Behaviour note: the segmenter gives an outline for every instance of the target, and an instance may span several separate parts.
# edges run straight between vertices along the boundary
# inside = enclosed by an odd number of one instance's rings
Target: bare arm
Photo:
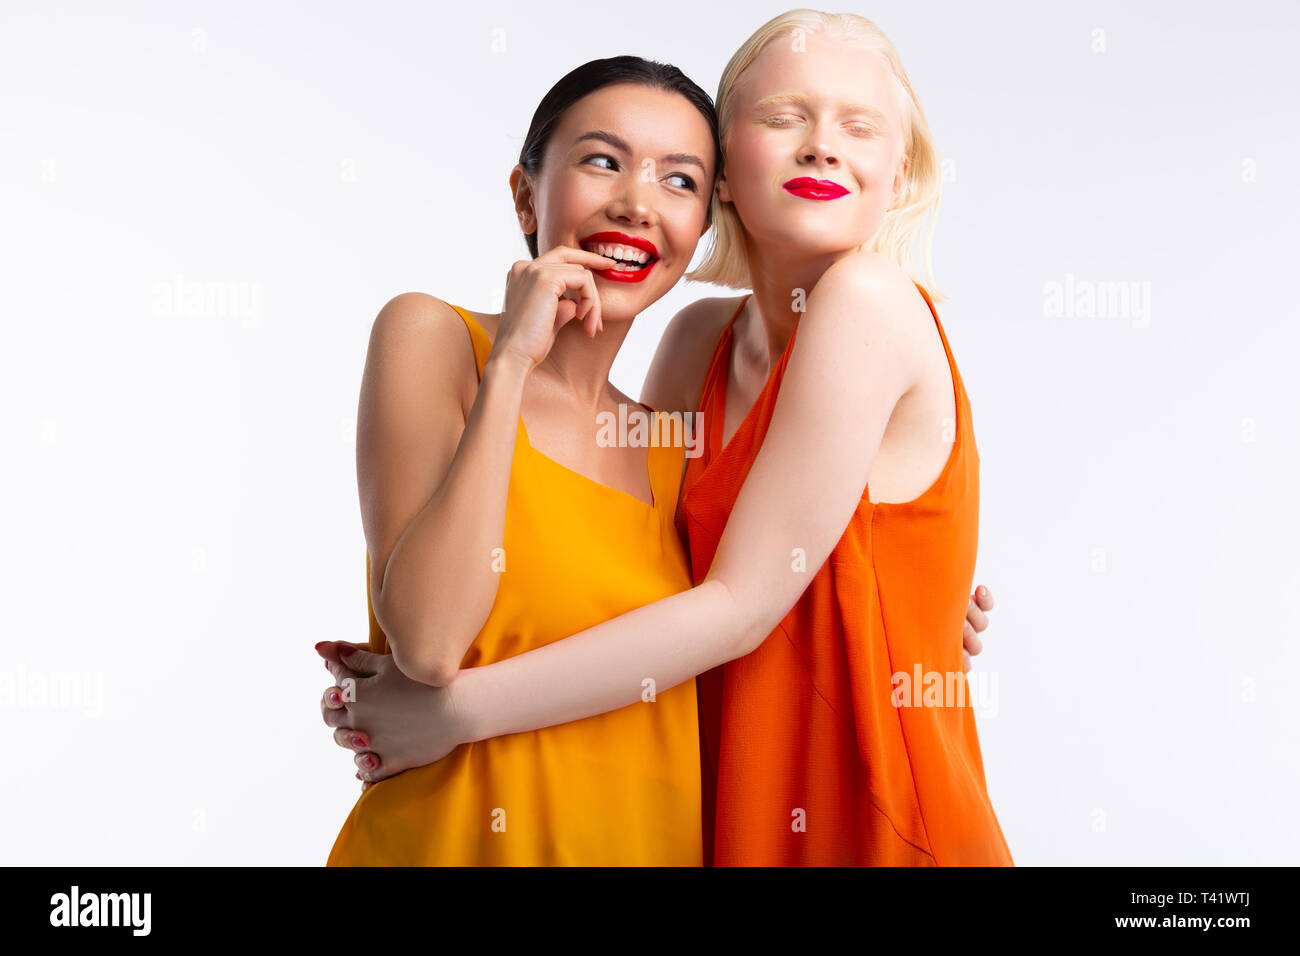
[[[449,686],[464,738],[477,740],[554,725],[624,707],[640,700],[645,678],[661,691],[755,649],[797,602],[811,576],[791,569],[794,549],[803,549],[807,567],[821,568],[857,507],[894,405],[917,379],[921,338],[906,320],[906,303],[916,295],[909,279],[889,261],[875,254],[860,254],[833,265],[810,294],[766,437],[734,506],[707,577],[697,586],[603,623],[572,637],[488,666],[461,670]]]
[[[365,532],[372,559],[371,596],[377,622],[389,637],[396,666],[412,679],[438,687],[449,682],[492,609],[499,582],[491,559],[504,540],[505,509],[525,382],[532,369],[549,354],[559,328],[577,317],[591,337],[601,325],[599,297],[589,267],[608,268],[613,260],[579,249],[557,245],[533,260],[515,262],[508,274],[504,310],[468,416],[462,415],[456,384],[472,354],[461,317],[429,296],[409,294],[392,299],[377,318],[367,358],[358,417],[358,478]]]
[[[503,540],[506,497],[526,369],[519,363],[489,362],[468,418],[464,414],[458,390],[473,358],[464,322],[447,306],[424,294],[409,293],[396,297],[383,307],[373,326],[361,390],[357,428],[357,466],[363,525],[371,559],[371,593],[376,618],[389,638],[397,665],[450,677],[490,611],[499,579],[491,568],[490,551]]]

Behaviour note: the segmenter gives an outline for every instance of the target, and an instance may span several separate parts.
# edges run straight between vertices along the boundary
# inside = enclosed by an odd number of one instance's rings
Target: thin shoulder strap
[[[752,298],[752,293],[743,298],[728,324],[726,329],[731,329],[734,323],[741,313],[750,298]]]
[[[752,294],[743,299],[717,340],[706,374],[700,402],[698,408],[702,410],[711,390],[716,387],[716,380],[720,371],[726,375],[726,369],[721,367],[723,363],[722,358],[724,354],[730,355],[728,345],[733,332],[734,323],[743,310]]]
[[[486,361],[491,351],[491,342],[485,330],[477,320],[465,310],[451,303],[447,303],[460,315],[466,326],[470,336],[475,356],[476,368],[479,380],[481,380]]]

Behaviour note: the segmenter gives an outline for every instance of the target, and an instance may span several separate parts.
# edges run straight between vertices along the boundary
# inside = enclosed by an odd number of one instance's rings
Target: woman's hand
[[[988,619],[985,613],[993,609],[993,596],[987,587],[982,585],[977,587],[970,601],[963,631],[963,655],[966,671],[971,670],[971,658],[981,652],[983,648],[982,641],[978,635],[988,627]]]
[[[599,297],[591,270],[613,268],[615,260],[569,246],[555,246],[535,259],[516,261],[508,273],[503,312],[493,345],[492,357],[509,356],[522,360],[529,371],[543,361],[549,352],[559,329],[575,317],[585,325],[588,336],[592,337],[603,328]]]
[[[392,654],[378,655],[344,642],[324,642],[316,647],[337,682],[322,696],[322,717],[326,724],[334,728],[335,743],[354,752],[363,788],[408,769],[435,762],[465,740],[448,688],[431,686],[408,678],[396,667]]]

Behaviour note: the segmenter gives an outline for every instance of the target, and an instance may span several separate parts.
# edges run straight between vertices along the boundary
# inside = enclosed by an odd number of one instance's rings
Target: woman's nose
[[[807,163],[823,164],[835,168],[838,164],[838,158],[830,147],[823,143],[810,143],[804,145],[801,155],[801,161]]]
[[[624,188],[616,198],[613,204],[612,214],[621,221],[640,226],[649,226],[655,215],[653,200],[653,192],[654,184],[641,181],[641,176],[632,176]]]

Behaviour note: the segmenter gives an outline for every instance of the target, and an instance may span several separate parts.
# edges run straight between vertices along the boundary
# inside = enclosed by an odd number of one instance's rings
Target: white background
[[[8,745],[0,781],[0,862],[53,864],[322,863],[359,790],[351,760],[320,723],[319,695],[330,682],[311,645],[322,639],[365,640],[364,551],[355,484],[354,417],[365,348],[373,316],[393,294],[420,289],[473,309],[492,310],[510,262],[525,257],[506,182],[538,99],[564,72],[589,59],[629,52],[677,64],[712,95],[724,63],[748,34],[785,5],[734,1],[610,9],[584,4],[3,3],[0,7],[0,395],[4,409],[0,726]],[[848,7],[877,21],[899,48],[949,169],[934,247],[941,313],[973,402],[983,489],[978,577],[998,598],[976,673],[996,695],[978,719],[990,793],[1017,864],[1297,864],[1300,851],[1294,812],[1300,768],[1300,587],[1295,292],[1300,14],[1292,3],[874,3]],[[1048,316],[1046,287],[1076,282],[1136,282],[1152,296],[1147,318]],[[685,283],[638,319],[614,370],[614,384],[635,396],[663,324],[684,302],[719,290]],[[225,304],[168,299],[190,282],[233,293]]]

